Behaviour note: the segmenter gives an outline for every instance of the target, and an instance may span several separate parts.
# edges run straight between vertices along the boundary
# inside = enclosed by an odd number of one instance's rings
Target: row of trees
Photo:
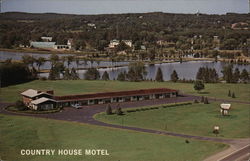
[[[201,80],[205,82],[206,83],[214,83],[218,82],[219,78],[217,73],[215,69],[213,68],[204,67],[200,67],[196,75],[196,79],[199,80]]]
[[[145,45],[150,48],[152,47],[157,47],[156,40],[164,40],[170,42],[174,42],[177,49],[185,50],[190,49],[191,45],[190,41],[196,36],[199,37],[194,40],[193,48],[198,50],[206,48],[211,49],[215,48],[213,36],[218,36],[221,41],[220,47],[223,49],[245,49],[247,40],[250,36],[250,30],[235,30],[231,29],[232,23],[239,22],[245,22],[249,21],[249,17],[247,14],[223,15],[203,15],[197,16],[193,14],[178,14],[156,13],[134,14],[95,15],[66,15],[44,14],[38,15],[18,13],[3,13],[0,18],[1,31],[0,42],[0,47],[5,48],[14,48],[20,45],[29,45],[29,40],[39,41],[41,36],[52,36],[55,42],[59,44],[65,44],[69,38],[73,38],[75,42],[73,47],[78,50],[96,49],[102,52],[111,39],[128,40],[132,40],[136,46]],[[95,28],[88,26],[89,23],[95,24]],[[126,49],[122,44],[120,50]],[[19,21],[24,17],[25,17],[25,21]],[[200,39],[199,34],[203,36]],[[138,17],[143,16],[143,18]]]
[[[33,75],[31,70],[23,63],[12,62],[9,60],[6,61],[0,65],[0,87],[3,87],[16,84],[22,83],[33,80],[35,79],[34,75]]]
[[[229,66],[225,66],[222,71],[223,75],[223,79],[228,83],[237,83],[239,82],[248,83],[250,80],[249,74],[247,70],[245,69],[241,70],[243,71],[241,73],[238,68],[235,68],[233,71],[233,66],[231,65],[227,65]]]

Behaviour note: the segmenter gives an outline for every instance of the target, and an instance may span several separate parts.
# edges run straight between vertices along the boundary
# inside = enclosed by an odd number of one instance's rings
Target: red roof
[[[135,96],[148,95],[153,94],[157,94],[168,93],[177,92],[177,90],[170,89],[164,88],[156,88],[154,89],[144,89],[138,90],[124,91],[114,92],[98,93],[90,94],[76,95],[58,96],[54,96],[54,98],[55,100],[64,101],[84,100],[95,99],[101,99],[114,97],[118,97]]]

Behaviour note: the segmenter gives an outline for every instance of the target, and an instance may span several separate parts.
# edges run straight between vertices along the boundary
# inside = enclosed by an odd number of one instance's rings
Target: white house
[[[109,48],[115,48],[118,44],[119,46],[120,41],[115,39],[113,40],[111,40],[109,46]]]
[[[120,42],[120,41],[115,39],[113,40],[111,40],[109,46],[109,48],[114,48],[121,43]],[[132,40],[122,40],[122,42],[124,42],[127,46],[132,47],[133,43],[132,45]]]

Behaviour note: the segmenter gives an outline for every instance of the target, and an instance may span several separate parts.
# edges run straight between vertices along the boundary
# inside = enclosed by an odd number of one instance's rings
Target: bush
[[[205,97],[204,102],[204,104],[209,104],[208,99],[209,98]]]
[[[24,103],[22,101],[18,100],[15,102],[15,108],[19,110],[20,111],[24,111],[29,109],[24,105]]]
[[[204,95],[203,97],[202,95],[201,100],[200,102],[204,103]]]
[[[118,115],[123,115],[123,112],[121,108],[119,108],[121,107],[117,108],[116,113]]]
[[[196,99],[192,102],[197,103],[198,103],[200,102]]]

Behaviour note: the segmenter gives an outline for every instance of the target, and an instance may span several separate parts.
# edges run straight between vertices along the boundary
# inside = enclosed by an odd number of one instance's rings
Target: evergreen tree
[[[158,68],[155,80],[159,82],[163,82],[163,76],[161,68]]]
[[[110,80],[109,75],[107,71],[105,71],[102,76],[102,80]]]
[[[176,82],[180,79],[179,78],[177,72],[174,70],[171,75],[171,81]]]
[[[199,93],[199,91],[204,89],[205,87],[204,83],[200,80],[198,80],[194,82],[194,89],[198,91]]]
[[[49,73],[49,79],[51,80],[55,80],[60,79],[60,74],[63,74],[63,72],[65,69],[64,64],[61,62],[55,62],[57,63],[53,64]]]
[[[201,102],[204,103],[204,96],[201,97]]]
[[[239,81],[240,77],[240,72],[238,68],[236,68],[233,74],[233,83],[237,83]]]
[[[112,113],[112,109],[110,104],[109,103],[106,109],[106,113],[107,115],[111,115]]]
[[[228,93],[228,97],[231,97],[231,91],[229,89]]]
[[[72,80],[76,80],[80,79],[78,74],[75,68],[72,68],[71,71],[70,75],[71,73],[71,78]]]
[[[87,72],[84,74],[86,75],[84,75],[86,80],[98,80],[100,77],[99,71],[95,68],[88,68]]]
[[[236,98],[234,91],[232,94],[232,98]]]
[[[71,75],[69,69],[67,68],[66,67],[63,77],[64,80],[70,80],[71,79]]]
[[[120,72],[118,75],[117,80],[120,81],[125,81],[126,79],[126,72]]]
[[[205,97],[204,102],[204,104],[209,104],[208,99],[209,98]]]
[[[127,76],[127,79],[130,81],[140,81],[144,80],[144,77],[147,73],[145,66],[143,62],[134,62],[129,64],[129,68]]]
[[[233,74],[232,69],[233,71],[233,66],[231,65],[227,65],[229,66],[225,66],[222,71],[223,75],[223,79],[228,83],[232,83],[233,81]]]
[[[249,82],[250,79],[249,74],[246,69],[243,69],[241,75],[240,74],[240,79],[245,83]]]

